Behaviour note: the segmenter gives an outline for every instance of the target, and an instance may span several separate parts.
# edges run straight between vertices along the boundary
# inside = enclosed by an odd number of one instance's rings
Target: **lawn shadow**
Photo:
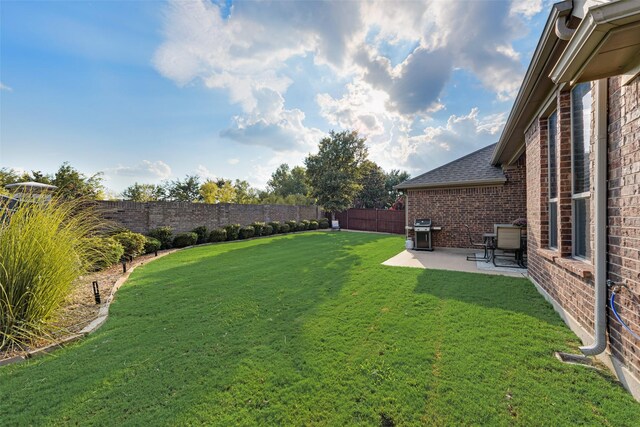
[[[546,302],[528,279],[497,275],[487,275],[478,273],[456,272],[445,270],[437,270],[425,269],[418,277],[414,292],[421,294],[429,294],[442,299],[449,299],[493,309],[497,309],[526,315],[555,326],[565,325],[564,323],[550,304]]]
[[[148,424],[182,422],[184,417],[199,418],[191,409],[213,404],[210,400],[216,392],[241,401],[247,388],[251,389],[247,375],[261,363],[268,363],[271,358],[289,357],[285,337],[292,339],[299,335],[306,316],[325,300],[336,296],[353,266],[362,262],[351,248],[387,237],[349,233],[310,233],[227,245],[199,247],[175,253],[137,269],[120,291],[112,306],[109,320],[99,331],[78,344],[47,357],[0,372],[6,397],[0,405],[0,412],[16,415],[15,423],[35,424],[82,421],[89,423],[99,423],[109,418],[114,423]],[[314,239],[313,245],[307,244],[309,237]]]

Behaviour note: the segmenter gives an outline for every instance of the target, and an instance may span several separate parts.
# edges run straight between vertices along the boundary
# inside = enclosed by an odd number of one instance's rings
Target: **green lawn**
[[[82,424],[119,425],[421,425],[639,425],[640,407],[606,372],[559,363],[553,356],[554,350],[577,351],[578,341],[526,279],[383,266],[379,264],[402,249],[403,238],[369,234],[319,232],[200,247],[182,251],[137,269],[112,304],[110,319],[97,333],[74,345],[33,361],[0,368],[0,425]]]

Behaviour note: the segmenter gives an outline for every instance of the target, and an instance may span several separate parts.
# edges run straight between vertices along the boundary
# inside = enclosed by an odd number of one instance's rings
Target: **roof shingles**
[[[493,184],[498,184],[506,182],[506,178],[501,168],[491,165],[490,161],[496,144],[492,144],[458,159],[397,185],[396,189],[439,187],[470,185]]]

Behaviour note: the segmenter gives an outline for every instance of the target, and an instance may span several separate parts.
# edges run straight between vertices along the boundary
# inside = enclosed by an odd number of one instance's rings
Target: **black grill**
[[[433,251],[432,240],[432,231],[441,229],[438,227],[434,227],[431,219],[416,219],[413,226],[415,237],[415,242],[414,249],[419,250]]]

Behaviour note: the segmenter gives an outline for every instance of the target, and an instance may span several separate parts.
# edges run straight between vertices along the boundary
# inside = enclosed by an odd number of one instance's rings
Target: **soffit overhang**
[[[621,0],[590,8],[583,19],[549,75],[554,84],[567,83],[571,85],[632,72],[640,65],[640,0]]]

